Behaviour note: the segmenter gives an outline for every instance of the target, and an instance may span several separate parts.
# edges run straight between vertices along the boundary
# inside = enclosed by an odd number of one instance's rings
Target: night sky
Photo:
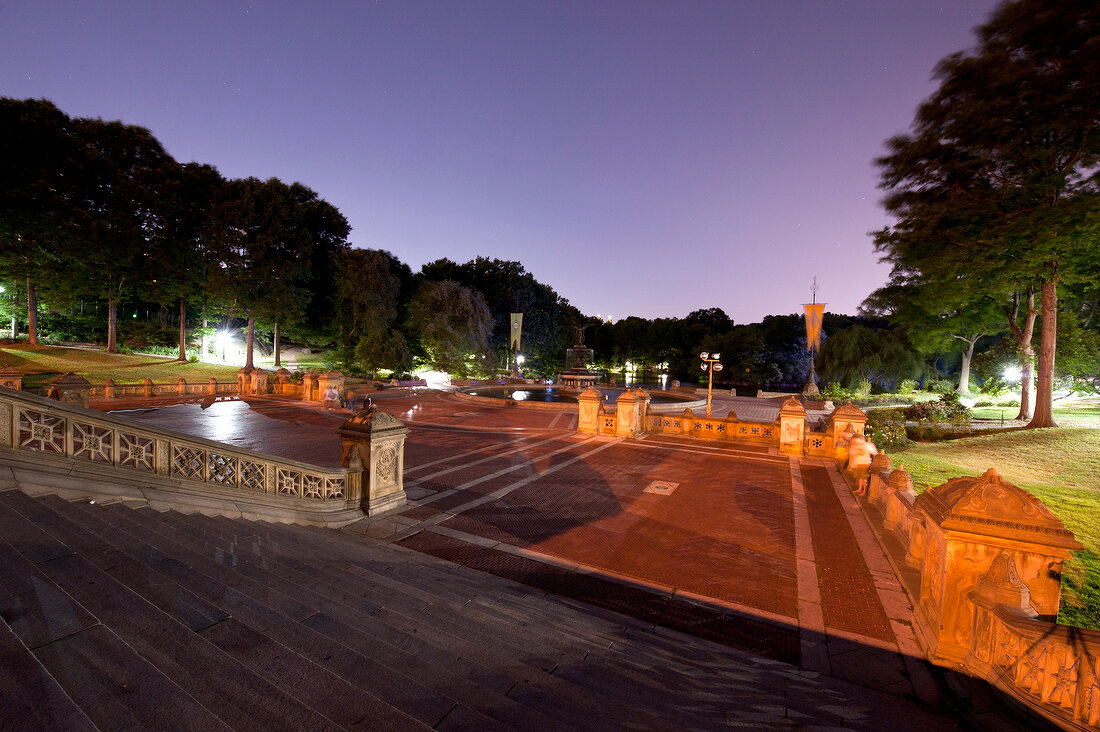
[[[345,213],[354,246],[387,249],[414,269],[443,256],[462,263],[479,255],[516,260],[587,315],[681,317],[698,308],[721,307],[739,324],[802,310],[815,275],[829,311],[849,313],[888,277],[888,265],[879,264],[868,232],[886,225],[873,162],[889,136],[908,130],[917,104],[935,89],[930,72],[941,57],[974,45],[973,31],[995,5],[991,0],[771,0],[708,2],[454,0],[424,2],[50,1],[0,1],[0,96],[48,98],[71,116],[99,117],[148,127],[178,161],[212,163],[225,177],[274,177],[306,184]]]

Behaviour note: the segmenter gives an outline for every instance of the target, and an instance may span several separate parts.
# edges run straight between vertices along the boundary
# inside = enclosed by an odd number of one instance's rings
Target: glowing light
[[[525,356],[521,354],[518,354],[516,358],[518,364],[523,364],[525,361]]]
[[[516,401],[523,401],[527,400],[528,396],[527,391],[518,391],[518,390],[511,393],[511,398]]]
[[[1003,374],[1003,378],[1010,383],[1015,383],[1020,381],[1022,376],[1022,369],[1017,366],[1010,366],[1005,368]]]

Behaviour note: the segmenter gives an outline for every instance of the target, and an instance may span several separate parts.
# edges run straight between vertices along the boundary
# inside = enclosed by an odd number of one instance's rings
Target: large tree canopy
[[[1038,363],[1039,378],[1033,426],[1053,426],[1052,394],[1058,283],[1094,275],[1098,256],[1096,229],[1100,214],[1097,172],[1100,168],[1100,7],[1092,0],[1022,0],[1001,5],[978,31],[980,44],[974,52],[949,55],[936,68],[940,88],[919,107],[912,133],[889,140],[889,153],[878,160],[887,197],[884,205],[898,222],[876,234],[876,246],[894,266],[896,276],[965,284],[965,291],[987,295],[1005,303],[1012,292],[1041,291],[1043,328]]]

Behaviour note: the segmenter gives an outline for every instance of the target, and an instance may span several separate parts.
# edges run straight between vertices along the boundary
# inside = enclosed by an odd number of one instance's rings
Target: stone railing
[[[181,378],[172,383],[154,383],[148,378],[139,384],[117,384],[108,378],[103,385],[89,385],[88,393],[91,398],[100,399],[133,398],[144,398],[158,396],[172,396],[233,394],[238,392],[238,382],[219,382],[212,376],[208,381],[188,383],[185,379]]]
[[[690,408],[679,414],[656,414],[651,410],[649,394],[642,389],[628,390],[619,396],[614,412],[607,412],[603,393],[591,387],[578,395],[578,431],[582,433],[626,437],[637,437],[645,433],[672,434],[704,439],[731,440],[778,448],[779,453],[797,456],[808,455],[841,459],[847,458],[847,444],[853,436],[863,434],[867,419],[862,411],[849,403],[836,409],[822,422],[810,424],[805,409],[797,398],[790,398],[782,405],[774,422],[741,421],[732,410],[726,418],[696,416]]]
[[[890,458],[881,452],[873,461],[867,497],[874,523],[879,520],[886,546],[899,546],[899,570],[906,565],[918,573],[900,571],[914,600],[918,634],[933,661],[985,679],[1006,694],[1066,729],[1100,729],[1100,632],[1057,624],[1062,566],[1070,551],[1082,548],[1061,522],[1040,501],[990,470],[979,478],[955,478],[918,496],[913,491],[911,477],[902,469],[893,470]]]
[[[0,387],[0,462],[10,470],[7,477],[27,493],[55,493],[68,497],[134,501],[158,508],[257,518],[274,521],[336,526],[403,504],[403,443],[407,429],[392,417],[374,410],[357,414],[341,429],[343,468],[324,468],[145,425],[87,409],[60,399],[50,399]]]

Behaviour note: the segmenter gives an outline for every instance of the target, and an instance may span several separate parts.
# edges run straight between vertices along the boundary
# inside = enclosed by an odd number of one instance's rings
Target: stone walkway
[[[398,544],[569,597],[749,651],[854,684],[886,706],[890,696],[917,699],[933,708],[954,697],[925,662],[914,634],[911,604],[836,467],[824,461],[791,459],[761,447],[650,436],[639,440],[578,436],[574,413],[483,406],[421,388],[379,393],[374,402],[412,427],[406,446],[406,485],[411,504],[399,511],[353,524],[342,532],[385,544]],[[127,414],[178,430],[320,464],[333,464],[338,444],[334,432],[349,414],[272,398],[206,405],[189,404]],[[775,420],[777,402],[717,396],[714,414],[735,410],[741,419]]]

